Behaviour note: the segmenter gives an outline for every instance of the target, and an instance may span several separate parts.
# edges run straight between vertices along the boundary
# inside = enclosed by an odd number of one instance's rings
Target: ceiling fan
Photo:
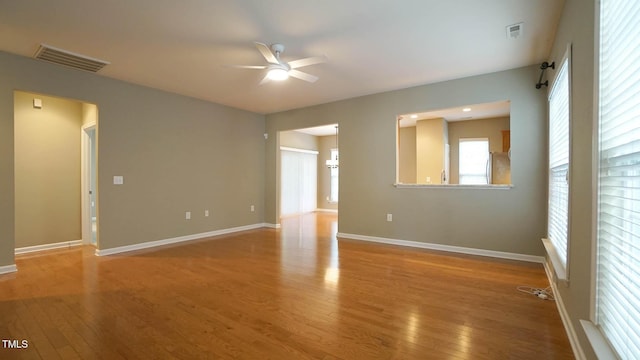
[[[279,81],[287,79],[290,76],[312,83],[318,80],[318,77],[298,70],[298,68],[325,62],[328,60],[326,56],[319,56],[311,57],[295,60],[288,62],[283,61],[280,57],[285,48],[283,44],[274,44],[270,47],[262,43],[255,42],[256,47],[269,64],[265,65],[232,65],[232,67],[246,69],[266,69],[267,73],[260,83],[261,85],[271,80]]]

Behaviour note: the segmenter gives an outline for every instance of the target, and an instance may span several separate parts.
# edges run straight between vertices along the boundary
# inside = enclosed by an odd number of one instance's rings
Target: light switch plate
[[[123,176],[114,176],[113,179],[113,184],[118,185],[122,185],[124,182]]]

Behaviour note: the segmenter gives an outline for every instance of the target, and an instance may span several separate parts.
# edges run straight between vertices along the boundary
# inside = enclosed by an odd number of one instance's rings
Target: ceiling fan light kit
[[[269,65],[268,70],[267,76],[270,80],[281,81],[285,80],[289,78],[289,70],[291,70],[283,66]]]
[[[302,67],[327,62],[326,56],[319,56],[300,59],[289,62],[282,61],[280,57],[285,48],[283,44],[274,44],[269,47],[262,43],[254,42],[258,50],[268,63],[267,65],[234,65],[234,68],[268,70],[260,85],[272,80],[277,81],[282,81],[292,77],[312,83],[318,80],[318,77],[295,69]]]

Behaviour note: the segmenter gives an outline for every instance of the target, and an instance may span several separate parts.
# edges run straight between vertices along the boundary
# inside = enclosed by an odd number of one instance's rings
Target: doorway
[[[279,193],[279,217],[290,215],[311,212],[327,212],[338,213],[338,189],[339,185],[338,168],[338,151],[337,124],[279,132]]]
[[[14,90],[14,136],[15,172],[14,185],[15,207],[15,250],[17,254],[87,244],[98,244],[98,235],[92,231],[92,218],[98,221],[97,206],[97,149],[97,106],[79,101],[47,95]]]

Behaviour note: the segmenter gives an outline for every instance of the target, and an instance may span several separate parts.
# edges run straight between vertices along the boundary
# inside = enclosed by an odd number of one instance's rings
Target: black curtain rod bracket
[[[551,64],[545,61],[540,66],[541,71],[539,79],[536,85],[536,89],[540,89],[543,85],[548,87],[548,80],[542,82],[543,74],[544,76],[544,71],[548,68],[555,69],[555,62],[551,62]]]

